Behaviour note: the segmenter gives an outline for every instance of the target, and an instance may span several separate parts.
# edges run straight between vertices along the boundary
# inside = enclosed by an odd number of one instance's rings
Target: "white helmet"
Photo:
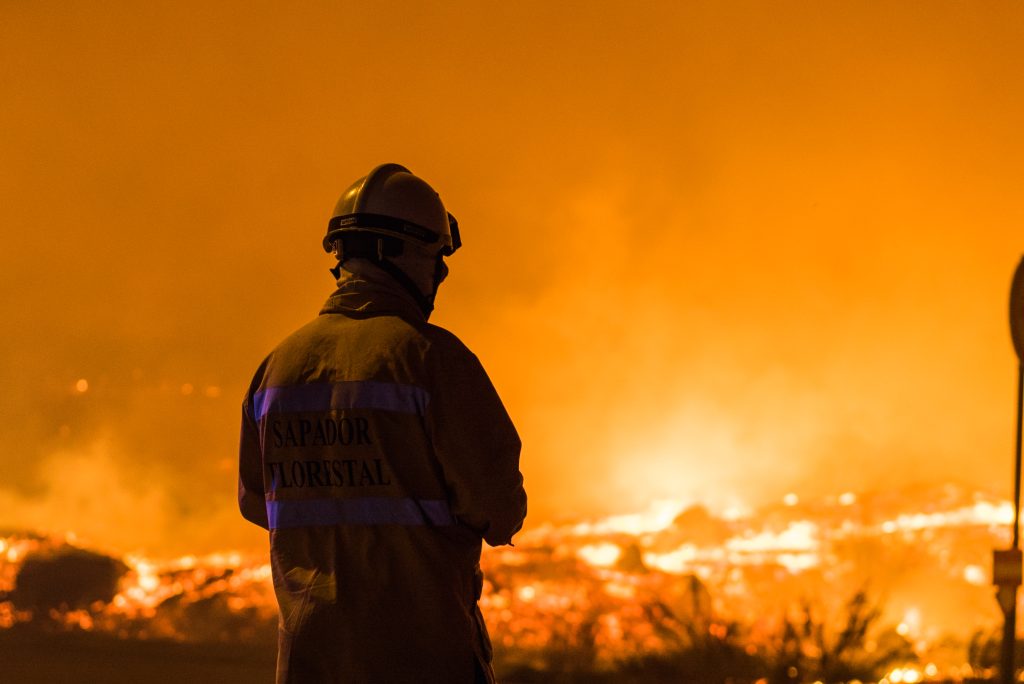
[[[345,190],[334,209],[323,244],[325,251],[333,251],[333,243],[346,233],[371,233],[420,243],[430,251],[430,246],[437,245],[437,253],[448,256],[454,253],[461,245],[457,221],[445,208],[437,192],[427,183],[399,164],[390,163],[377,166],[366,176],[358,180]]]
[[[431,314],[438,288],[446,273],[444,257],[453,254],[461,245],[457,221],[445,208],[437,192],[428,184],[399,164],[382,164],[347,188],[336,205],[322,244],[325,250],[338,254],[339,263],[331,271],[337,279],[344,261],[351,258],[369,259],[389,274],[409,293],[427,318]],[[389,258],[403,254],[406,243],[415,247],[410,253],[434,260],[433,282],[429,293],[424,293],[408,274]]]

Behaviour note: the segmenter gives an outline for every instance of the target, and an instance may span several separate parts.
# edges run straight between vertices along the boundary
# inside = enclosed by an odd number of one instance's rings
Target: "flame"
[[[617,533],[636,535],[664,530],[687,507],[687,502],[679,501],[664,500],[655,502],[645,512],[606,517],[593,522],[586,522],[576,525],[573,530],[578,536],[599,535],[607,535]]]
[[[583,546],[577,551],[577,555],[586,562],[595,567],[609,567],[615,564],[619,559],[621,555],[621,548],[617,545],[612,543],[604,542],[602,543]]]
[[[956,595],[981,608],[974,618],[991,620],[996,614],[984,561],[993,545],[1004,543],[1013,508],[1006,502],[964,493],[944,508],[910,496],[870,506],[864,496],[843,494],[827,505],[803,499],[738,517],[739,506],[700,518],[713,527],[714,534],[686,527],[692,501],[660,501],[641,512],[558,526],[548,523],[520,536],[516,547],[488,550],[482,559],[487,579],[481,605],[497,646],[515,663],[539,665],[553,642],[580,649],[579,634],[593,633],[593,661],[605,669],[636,655],[664,653],[678,646],[681,624],[695,625],[713,638],[725,638],[731,621],[748,623],[747,648],[752,654],[770,648],[777,624],[772,617],[809,598],[822,602],[857,574],[848,569],[860,563],[877,576],[884,564],[877,554],[906,547],[930,558],[928,582],[944,582],[942,591],[928,585],[915,596],[912,582],[902,590],[919,603],[896,600],[890,624],[895,632],[913,640],[923,660],[891,669],[882,681],[912,683],[965,672],[965,663],[924,660],[930,647],[949,635],[934,629],[943,602]],[[276,605],[266,556],[234,551],[160,559],[132,553],[121,559],[128,568],[112,600],[85,608],[54,610],[41,616],[3,599],[15,589],[17,574],[26,558],[71,544],[75,535],[52,536],[12,535],[0,538],[0,629],[45,618],[60,629],[108,632],[125,638],[216,639],[250,638],[255,630],[270,636],[275,628]],[[875,554],[858,559],[848,551],[865,545]],[[219,612],[211,619],[206,611],[212,604]]]
[[[923,673],[915,667],[898,667],[889,672],[887,676],[882,680],[883,682],[887,680],[893,684],[915,684],[922,681]]]

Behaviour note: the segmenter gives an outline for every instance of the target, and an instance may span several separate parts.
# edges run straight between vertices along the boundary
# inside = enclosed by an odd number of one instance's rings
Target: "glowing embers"
[[[990,573],[986,569],[979,565],[966,565],[963,572],[964,580],[970,584],[981,587],[988,586],[991,582]]]
[[[703,550],[692,544],[683,544],[677,549],[664,553],[645,553],[644,560],[648,566],[666,572],[674,574],[683,574],[689,572],[695,572],[703,564],[723,561],[725,555],[723,549],[713,549]]]
[[[633,561],[633,565],[675,574],[696,573],[706,575],[710,567],[777,564],[795,573],[819,566],[821,562],[820,551],[821,544],[819,527],[810,521],[800,520],[790,522],[780,529],[749,527],[714,544],[695,543],[682,532],[670,530],[673,520],[668,525],[657,527],[642,524],[641,529],[652,529],[651,533],[637,536],[624,534],[594,533],[598,529],[614,529],[608,524],[583,524],[573,527],[573,533],[586,540],[600,536],[633,540],[616,543],[609,541],[591,541],[580,546],[576,553],[581,560],[596,568],[605,568],[617,566],[624,562],[623,546],[635,548],[638,555]],[[684,538],[677,546],[671,546],[671,538]]]
[[[61,538],[26,536],[0,537],[0,592],[13,600],[0,601],[0,628],[8,628],[19,622],[30,622],[42,629],[100,631],[126,638],[162,638],[209,641],[247,639],[261,633],[272,635],[276,608],[270,579],[270,565],[233,553],[213,554],[202,557],[188,556],[167,561],[157,561],[134,555],[119,559],[77,550]],[[54,578],[52,585],[39,583],[43,573],[36,572],[32,594],[19,597],[16,587],[26,558],[53,559],[76,554],[108,559],[122,569],[115,592],[103,598],[90,599],[88,605],[67,605],[68,590],[57,585],[66,585],[72,578]],[[76,578],[78,584],[90,581]],[[249,616],[242,622],[237,616]]]
[[[612,668],[616,663],[646,654],[666,652],[676,645],[672,632],[664,626],[676,620],[662,602],[665,575],[639,575],[611,569],[588,570],[589,565],[563,557],[544,568],[527,561],[508,566],[495,567],[486,562],[487,579],[481,603],[492,636],[504,662],[548,670],[560,668],[553,658],[583,658],[600,669]],[[527,551],[526,556],[537,558],[535,553]]]
[[[948,634],[960,640],[966,654],[966,615],[972,624],[995,623],[999,610],[991,599],[989,554],[1007,530],[1002,525],[1008,506],[998,500],[954,488],[866,495],[800,496],[793,506],[778,500],[754,512],[742,507],[720,511],[681,502],[662,502],[641,513],[563,525],[540,525],[517,537],[516,546],[485,550],[482,562],[487,578],[481,606],[504,667],[521,665],[553,670],[565,664],[558,658],[583,659],[598,669],[652,654],[677,652],[700,638],[716,644],[732,638],[746,654],[770,657],[780,635],[779,618],[790,607],[809,603],[818,615],[838,615],[828,601],[851,595],[869,576],[874,597],[888,601],[880,626],[913,644],[918,659],[892,661],[885,669],[889,684],[965,675],[971,669],[942,649]],[[264,554],[226,553],[161,560],[134,555],[121,559],[126,568],[112,600],[74,609],[33,612],[0,600],[0,628],[41,619],[60,629],[101,631],[125,637],[227,641],[259,638],[272,642],[276,624],[276,603]],[[25,558],[66,546],[74,538],[21,535],[0,539],[0,592],[10,592]]]
[[[924,680],[924,674],[919,668],[908,666],[906,667],[897,667],[890,671],[880,683],[903,684],[916,684]]]
[[[586,562],[595,567],[611,567],[618,561],[622,553],[621,549],[618,545],[606,542],[601,543],[586,545],[580,548],[577,552],[578,556]]]
[[[646,511],[632,514],[614,515],[591,522],[580,523],[573,528],[574,533],[581,536],[590,535],[608,535],[618,533],[634,535],[661,531],[669,527],[673,521],[687,506],[687,502],[679,501],[656,501]]]
[[[818,566],[820,562],[819,550],[820,546],[819,529],[817,525],[808,521],[794,521],[778,532],[768,530],[727,540],[726,546],[731,562],[738,564],[753,564],[762,565],[772,562],[778,563],[794,573]]]
[[[948,527],[978,526],[1005,527],[1013,523],[1013,505],[1009,502],[996,502],[981,500],[971,505],[944,511],[905,513],[881,523],[880,528],[883,533],[906,532],[915,532],[928,529]]]

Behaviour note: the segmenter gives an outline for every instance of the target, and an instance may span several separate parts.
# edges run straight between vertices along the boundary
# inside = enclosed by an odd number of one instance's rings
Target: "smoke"
[[[216,502],[202,506],[181,496],[177,482],[161,475],[160,469],[149,465],[133,468],[126,467],[123,447],[112,437],[100,437],[79,448],[56,450],[42,458],[37,469],[38,484],[31,495],[8,489],[0,490],[0,510],[4,510],[3,527],[47,533],[70,533],[77,540],[89,546],[108,549],[118,553],[156,551],[162,554],[190,554],[237,548],[255,548],[255,539],[263,535],[246,535],[229,506]]]
[[[119,549],[128,549],[147,545],[148,540],[164,538],[169,524],[168,515],[169,507],[166,494],[158,488],[144,483],[130,483],[111,458],[111,441],[105,439],[94,442],[81,450],[57,451],[43,458],[38,468],[40,481],[38,494],[32,497],[5,490],[0,496],[0,504],[5,512],[5,524],[16,528],[46,531],[71,531],[86,540],[110,544]],[[143,526],[132,526],[129,521],[145,521]]]
[[[311,5],[280,18],[257,8],[168,6],[149,13],[72,4],[63,10],[8,4],[0,8],[0,49],[11,66],[9,105],[0,112],[0,204],[4,228],[0,354],[3,484],[0,524],[66,525],[129,545],[263,543],[233,512],[238,400],[263,353],[316,313],[331,286],[318,242],[330,207],[343,187],[381,161],[403,162],[435,184],[463,227],[466,247],[455,256],[433,320],[455,331],[481,357],[521,430],[532,524],[549,517],[623,510],[657,497],[770,499],[791,488],[851,489],[922,477],[1005,482],[1012,442],[1013,361],[1005,328],[1005,290],[1020,253],[1020,104],[1007,87],[1024,68],[1009,18],[951,6],[922,18],[918,9],[832,8],[775,7],[741,12],[698,4],[641,12],[581,12],[576,7],[497,7],[470,13],[443,8],[363,7],[338,12]],[[374,54],[373,68],[352,68],[352,54]],[[337,26],[360,27],[338,51]]]
[[[623,177],[621,170],[641,166],[639,159],[627,156],[589,175],[581,188],[556,200],[548,218],[536,227],[544,248],[554,254],[542,285],[522,301],[512,302],[487,325],[501,335],[482,335],[478,342],[489,352],[500,389],[511,386],[510,403],[524,433],[527,480],[539,493],[533,509],[540,517],[627,510],[658,498],[687,498],[725,506],[739,499],[755,506],[792,490],[837,493],[943,479],[990,487],[999,481],[1010,424],[1010,402],[976,401],[1012,378],[999,376],[1001,356],[967,357],[985,339],[992,349],[1004,348],[992,322],[1002,302],[965,297],[964,290],[997,289],[999,279],[981,265],[982,244],[967,245],[957,232],[921,245],[914,233],[895,224],[912,214],[916,203],[890,199],[891,223],[853,230],[874,208],[867,206],[843,216],[845,178],[811,200],[791,190],[788,179],[764,179],[757,193],[771,199],[757,209],[737,206],[740,191],[727,181],[709,182],[698,165],[682,176],[655,168],[647,176]],[[816,231],[817,221],[831,221],[827,236]],[[977,454],[972,470],[962,465]]]

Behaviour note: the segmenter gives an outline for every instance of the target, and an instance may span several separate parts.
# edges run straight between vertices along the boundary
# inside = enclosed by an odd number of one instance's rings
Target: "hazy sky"
[[[2,418],[0,525],[76,530],[88,539],[120,547],[177,550],[262,546],[264,538],[238,518],[233,497],[239,403],[254,368],[276,342],[315,314],[334,286],[319,242],[340,190],[380,162],[401,162],[432,183],[460,222],[464,238],[432,320],[453,330],[481,357],[521,431],[530,521],[641,508],[653,498],[688,497],[718,505],[769,500],[791,490],[804,493],[895,487],[904,481],[955,480],[1010,493],[1016,365],[1006,324],[1008,283],[1024,249],[1024,7],[1020,2],[529,2],[355,3],[159,2],[136,4],[2,0],[0,4],[0,280]]]

